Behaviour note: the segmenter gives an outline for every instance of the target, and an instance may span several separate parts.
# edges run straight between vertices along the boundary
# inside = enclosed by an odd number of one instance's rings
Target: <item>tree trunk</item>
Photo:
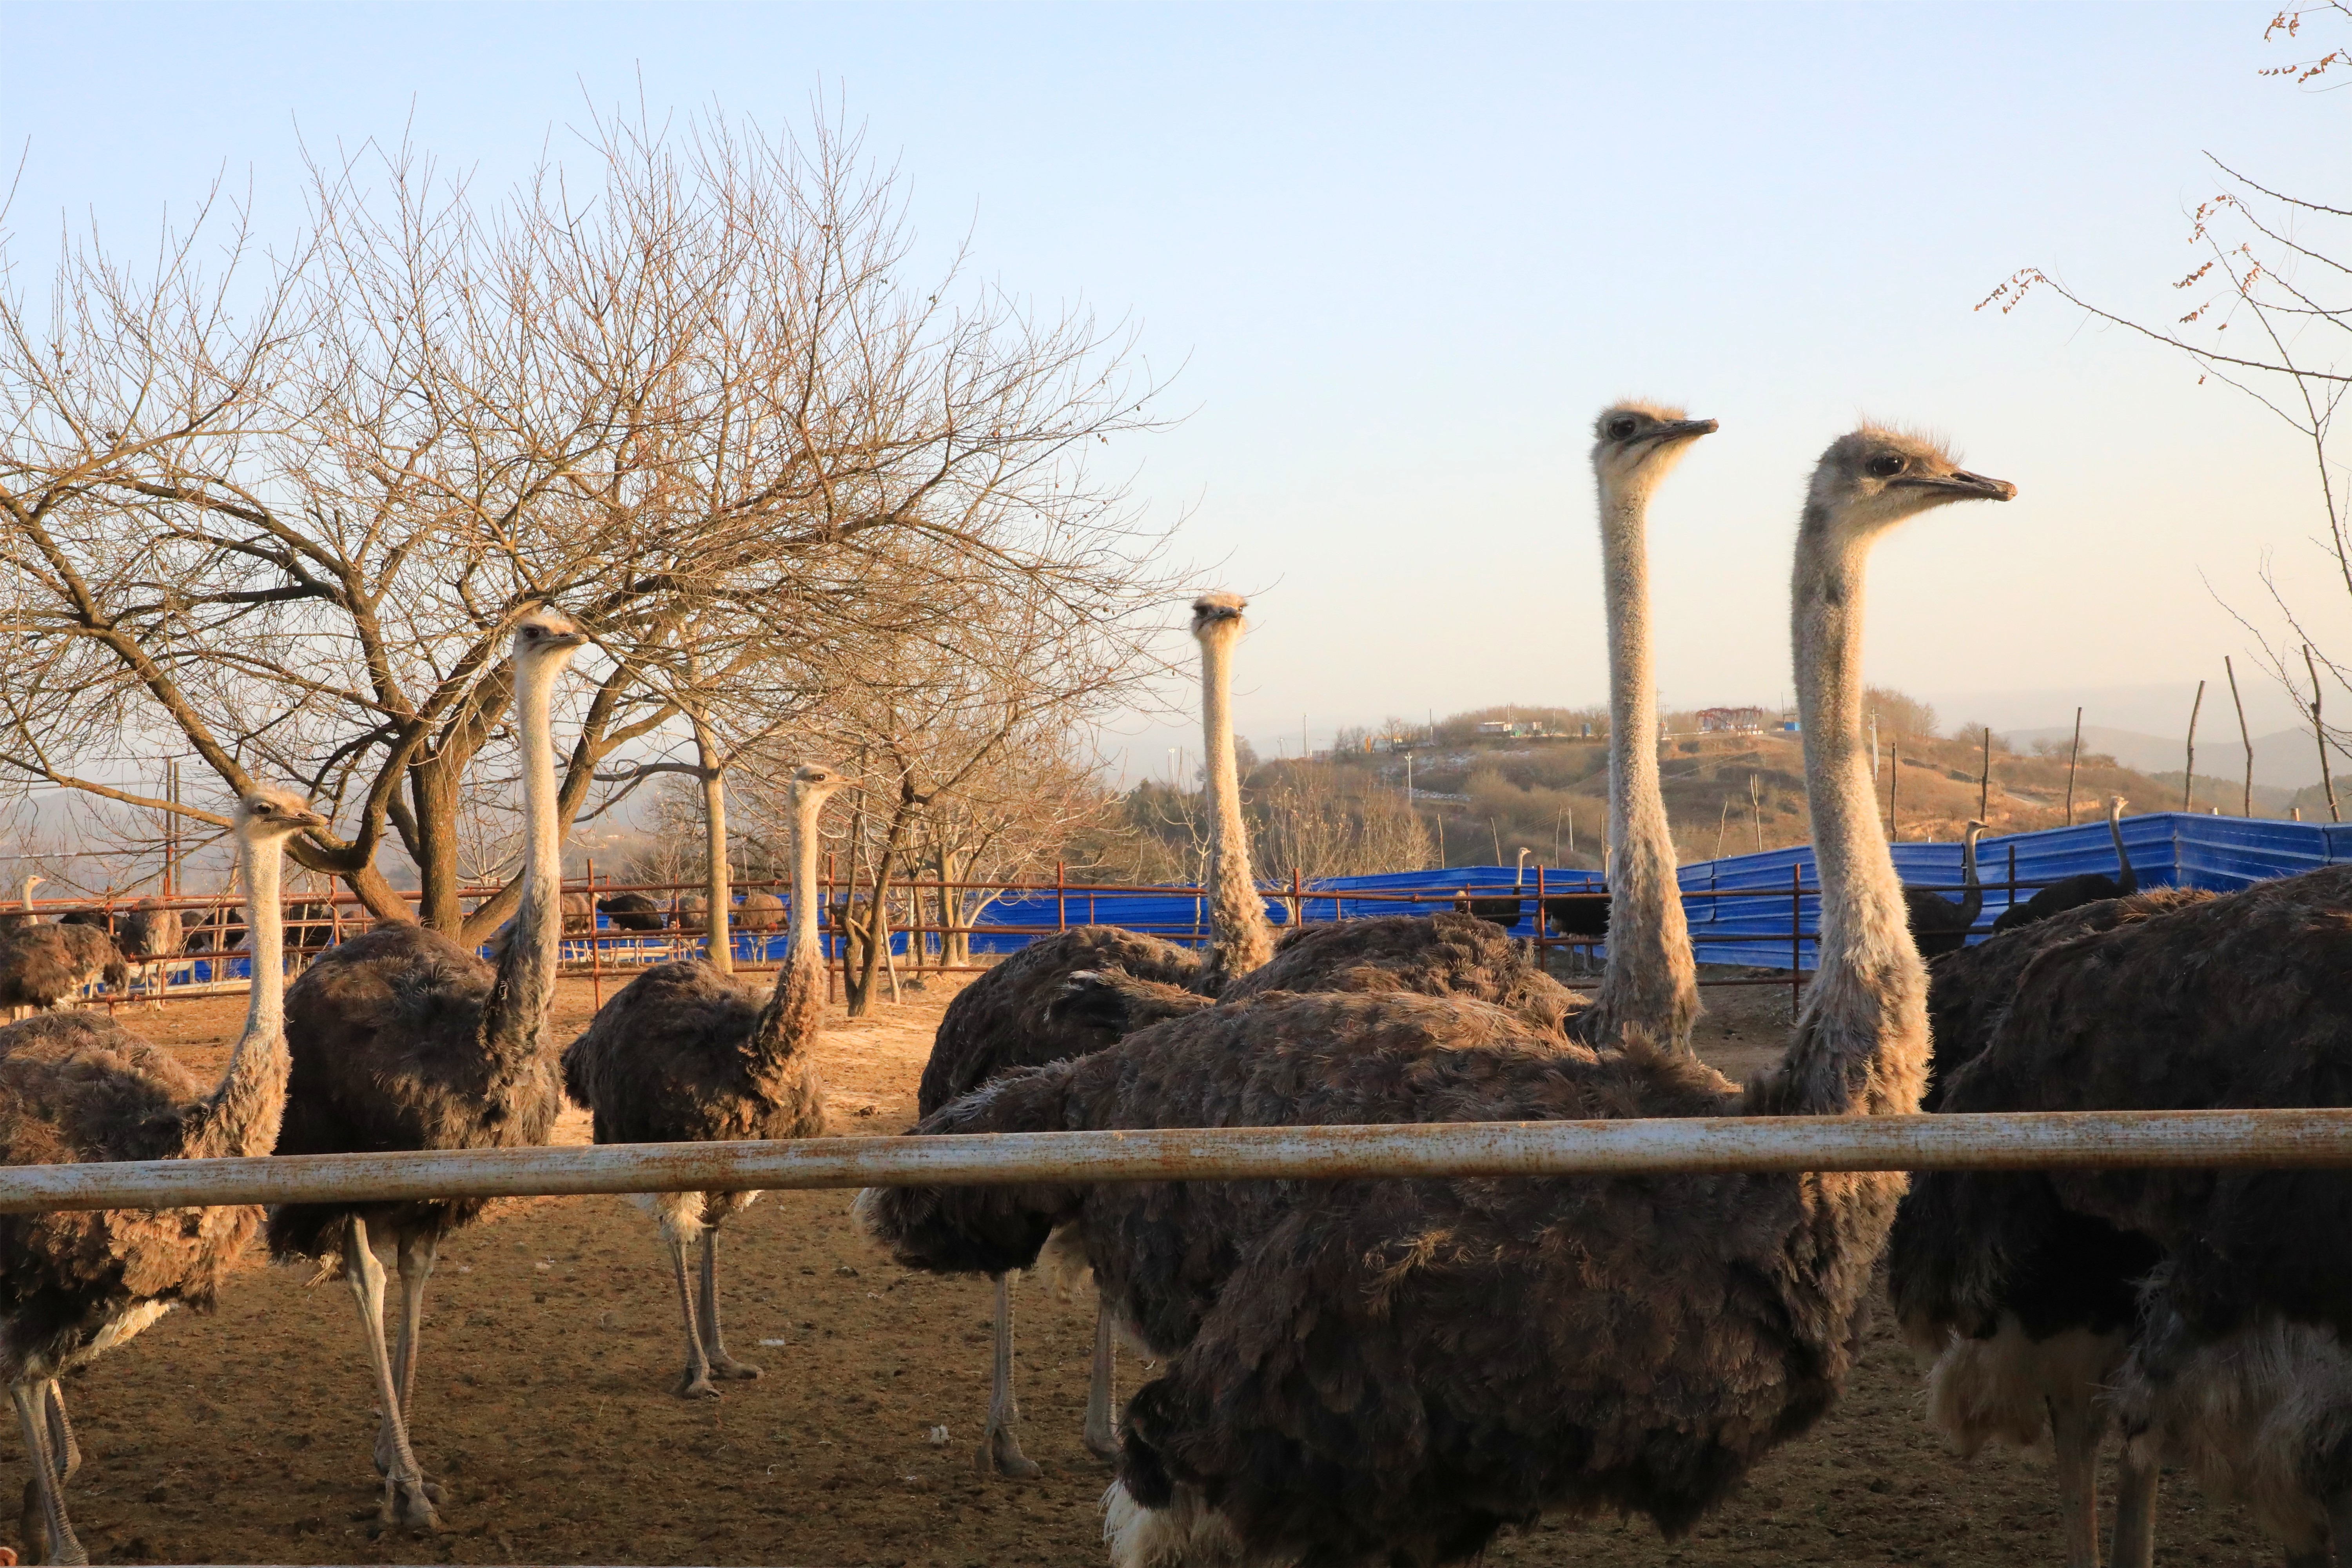
[[[862,944],[853,982],[845,984],[848,1017],[864,1017],[870,1008],[877,974],[891,934],[887,913],[892,870],[919,804],[910,788],[902,785],[900,800],[892,816],[877,863],[866,916],[860,921],[852,904],[848,924],[859,930]]]
[[[716,736],[699,716],[692,719],[705,805],[708,911],[706,920],[708,962],[722,974],[732,974],[730,920],[731,902],[723,771]]]
[[[444,759],[412,766],[410,780],[418,842],[416,847],[421,892],[417,917],[425,927],[457,938],[465,924],[460,890],[457,823],[463,771]]]

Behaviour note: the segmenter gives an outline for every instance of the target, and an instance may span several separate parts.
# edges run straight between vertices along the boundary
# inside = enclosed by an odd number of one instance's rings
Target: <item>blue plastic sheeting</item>
[[[1790,903],[1798,904],[1797,964],[1812,968],[1819,904],[1811,848],[1801,847],[1686,864],[1677,872],[1696,953],[1702,963],[1788,969],[1791,963]],[[2158,812],[2124,820],[2126,847],[2142,887],[2181,885],[2223,891],[2352,859],[2352,826]],[[1004,895],[980,914],[981,930],[971,937],[974,952],[1011,952],[1066,924],[1108,923],[1195,944],[1206,935],[1206,899],[1188,889],[1152,888],[1107,892],[1043,890]],[[1444,910],[1465,889],[1482,900],[1510,898],[1517,871],[1510,867],[1481,866],[1322,880],[1306,885],[1300,900],[1306,923]],[[2086,872],[2114,877],[2118,868],[2105,818],[2090,824],[1979,840],[1979,875],[1986,888],[1975,941],[2010,904],[2012,868],[2020,901],[2051,882]],[[1941,887],[1957,901],[1962,865],[1959,844],[1893,845],[1895,868],[1906,884]],[[682,932],[617,932],[599,915],[604,962],[626,969],[627,937],[643,942],[645,963],[689,952]],[[244,978],[247,960],[242,953],[194,960],[173,973],[174,984]],[[764,933],[732,932],[737,963],[781,963],[787,934],[781,929]],[[1546,869],[1541,879],[1546,894],[1602,891],[1601,879],[1591,871]],[[1531,866],[1518,886],[1523,910],[1510,934],[1534,936],[1538,875]],[[1267,895],[1267,915],[1279,928],[1290,920],[1288,891],[1276,889]],[[563,959],[586,963],[587,943],[567,938]],[[894,933],[893,952],[907,953],[907,932]],[[839,943],[827,932],[827,956],[838,958]],[[1792,868],[1802,889],[1792,901]]]

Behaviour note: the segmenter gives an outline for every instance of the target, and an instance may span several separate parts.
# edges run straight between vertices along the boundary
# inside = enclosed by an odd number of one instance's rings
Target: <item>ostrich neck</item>
[[[1676,856],[1661,791],[1657,761],[1657,709],[1651,645],[1646,537],[1646,495],[1621,492],[1604,480],[1601,491],[1601,519],[1611,683],[1609,929],[1605,972],[1593,1005],[1579,1024],[1579,1033],[1592,1045],[1619,1044],[1638,1032],[1658,1045],[1685,1049],[1699,1010],[1694,959],[1676,875]]]
[[[510,1059],[532,1057],[543,1050],[546,1017],[561,947],[560,840],[551,713],[555,667],[548,661],[518,658],[516,684],[517,718],[520,742],[527,839],[519,902],[513,928],[481,1017],[480,1040],[489,1056]]]
[[[1798,544],[1793,598],[1795,666],[1820,897],[1818,966],[1778,1078],[1778,1110],[1791,1113],[1887,1113],[1916,1110],[1924,1084],[1927,1047],[1925,971],[1908,931],[1901,889],[1877,815],[1862,721],[1863,607],[1867,545],[1827,542],[1831,531],[1810,506]]]
[[[2127,894],[2137,890],[2136,875],[2130,863],[2124,837],[2120,826],[2122,808],[2118,805],[2110,807],[2109,821],[2111,836],[2118,862],[2119,873],[2117,882],[2119,889]]]
[[[282,843],[275,838],[259,844],[240,837],[237,850],[237,869],[246,888],[250,974],[247,1018],[223,1079],[201,1113],[187,1122],[186,1158],[265,1156],[277,1145],[290,1067],[285,1031],[281,891]]]
[[[786,953],[774,987],[755,1025],[750,1049],[755,1059],[773,1067],[809,1050],[816,1038],[822,1009],[823,962],[818,940],[817,838],[823,796],[812,795],[794,801],[791,850],[792,883]]]
[[[1260,967],[1272,957],[1273,933],[1252,872],[1239,794],[1236,751],[1230,710],[1232,645],[1238,628],[1218,628],[1202,638],[1202,715],[1211,813],[1210,861],[1212,938],[1207,976],[1212,986]]]

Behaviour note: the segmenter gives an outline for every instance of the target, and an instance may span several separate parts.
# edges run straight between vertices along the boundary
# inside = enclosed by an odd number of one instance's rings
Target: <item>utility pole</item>
[[[1988,820],[1990,743],[1991,732],[1989,724],[1984,727],[1982,758],[1980,769],[1980,784],[1979,821]]]
[[[2073,744],[2071,748],[2065,805],[2065,826],[2072,826],[2072,802],[2079,757],[2083,709],[2078,705],[2074,721]]]

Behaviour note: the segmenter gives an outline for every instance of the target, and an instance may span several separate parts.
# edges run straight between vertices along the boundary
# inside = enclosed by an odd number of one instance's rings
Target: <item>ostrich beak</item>
[[[1950,499],[1985,499],[2004,501],[2013,499],[2018,492],[2013,483],[1962,470],[1955,470],[1948,474],[1906,477],[1893,481],[1894,488],[1916,488],[1948,493]]]
[[[331,826],[330,817],[314,811],[305,811],[290,816],[289,820],[298,831],[324,831]]]
[[[1700,419],[1685,419],[1664,422],[1651,432],[1649,440],[1657,445],[1664,445],[1694,438],[1717,432],[1719,428],[1719,422],[1711,418]]]

